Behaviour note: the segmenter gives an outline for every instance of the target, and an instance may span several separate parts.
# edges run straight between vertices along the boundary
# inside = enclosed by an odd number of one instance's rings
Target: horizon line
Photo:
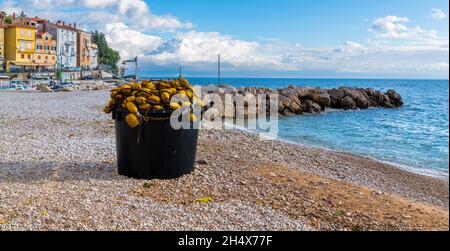
[[[336,77],[261,77],[241,76],[231,76],[227,77],[221,77],[221,79],[239,78],[244,79],[332,79],[341,80],[339,79],[346,80],[434,80],[449,81],[449,78],[394,78],[388,78],[384,77],[378,78],[374,78],[366,77],[368,78]],[[180,76],[150,76],[149,76],[144,75],[139,77],[143,78],[177,78]],[[217,79],[217,77],[211,76],[183,76],[183,78],[204,78]]]

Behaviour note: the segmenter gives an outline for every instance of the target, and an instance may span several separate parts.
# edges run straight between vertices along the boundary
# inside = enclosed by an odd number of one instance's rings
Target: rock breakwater
[[[202,96],[209,94],[215,94],[221,98],[223,104],[225,104],[225,98],[226,94],[232,94],[234,102],[241,97],[246,97],[246,102],[252,99],[252,94],[258,106],[258,100],[257,96],[260,94],[278,94],[278,110],[279,114],[287,116],[305,114],[317,114],[322,112],[329,108],[348,110],[367,109],[371,107],[396,108],[403,106],[403,101],[401,95],[394,90],[389,90],[384,92],[370,88],[366,88],[344,87],[328,89],[317,87],[303,87],[292,85],[286,88],[278,89],[247,87],[236,88],[229,85],[211,85],[202,88]],[[225,108],[221,115],[224,117],[234,116],[234,113],[229,111]],[[266,111],[270,110],[270,102],[266,102]],[[214,102],[206,102],[208,108],[214,105]]]

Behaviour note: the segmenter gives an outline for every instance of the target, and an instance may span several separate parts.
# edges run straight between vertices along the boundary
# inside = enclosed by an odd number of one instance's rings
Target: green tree
[[[92,34],[93,42],[98,45],[99,57],[99,63],[105,65],[111,66],[113,69],[117,69],[117,64],[120,60],[120,56],[119,52],[116,51],[109,47],[104,34],[100,32],[96,31],[95,30]]]
[[[7,24],[11,24],[12,22],[12,17],[10,16],[6,16],[4,19],[4,20]]]

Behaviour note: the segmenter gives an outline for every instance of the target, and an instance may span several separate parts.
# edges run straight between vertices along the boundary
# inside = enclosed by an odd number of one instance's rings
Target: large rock
[[[341,89],[337,89],[333,88],[333,89],[328,90],[328,93],[330,97],[330,107],[335,108],[339,108],[340,102],[340,100],[344,98],[345,96],[345,91]]]
[[[217,86],[221,88],[227,93],[233,94],[237,94],[238,93],[238,89],[236,89],[236,88],[232,86],[227,84],[225,84]]]
[[[307,99],[303,101],[304,108],[304,112],[309,113],[320,113],[322,110],[321,106],[313,101],[308,99]]]
[[[331,104],[331,98],[327,91],[323,89],[319,88],[311,88],[305,87],[307,88],[301,88],[298,93],[299,97],[303,100],[303,99],[307,99],[312,101],[320,106],[322,110],[325,110],[325,108],[330,106]]]
[[[38,85],[36,89],[37,90],[43,92],[53,92],[53,91],[49,86],[45,85]]]
[[[347,96],[340,100],[340,108],[344,109],[345,110],[356,109],[356,103],[353,99],[348,96]]]
[[[296,114],[294,113],[290,110],[291,109],[286,108],[285,108],[281,114],[285,116],[292,116]]]
[[[330,107],[331,103],[331,98],[329,94],[327,93],[322,93],[317,97],[318,98],[314,101],[322,107],[322,110],[325,110],[326,107]]]
[[[280,101],[285,108],[289,108],[291,106],[292,100],[288,98],[288,97],[284,95],[280,95],[279,98],[279,103]]]
[[[370,107],[371,103],[367,94],[361,89],[345,89],[346,95],[352,99],[356,104],[356,108],[357,107],[361,109],[366,109]]]
[[[279,98],[278,101],[278,112],[281,113],[284,111],[285,107],[283,103]]]
[[[293,113],[297,114],[301,114],[302,112],[302,107],[300,101],[292,101],[290,106],[289,108]]]
[[[378,102],[377,93],[379,93],[380,92],[372,88],[368,88],[364,90],[364,91],[369,98],[370,106],[370,107],[374,107],[378,106]]]
[[[300,87],[296,89],[298,96],[300,99],[304,99],[309,96],[313,91],[314,93],[314,89],[310,87]]]
[[[390,99],[389,96],[381,92],[377,92],[375,97],[377,102],[377,105],[382,107],[389,108],[393,108],[396,107],[392,104]]]
[[[387,91],[386,94],[389,98],[392,104],[398,107],[403,105],[402,97],[394,90],[391,89]]]

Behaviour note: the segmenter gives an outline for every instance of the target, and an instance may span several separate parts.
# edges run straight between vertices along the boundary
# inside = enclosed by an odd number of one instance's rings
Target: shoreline
[[[310,148],[313,150],[323,150],[328,151],[334,153],[352,156],[357,158],[361,158],[366,159],[384,164],[400,170],[406,172],[444,180],[449,180],[449,173],[444,171],[437,170],[432,168],[420,167],[415,167],[407,164],[394,162],[395,161],[385,161],[373,156],[362,155],[357,153],[340,149],[333,149],[323,146],[304,143],[296,142],[278,137],[273,141],[278,141],[284,143],[305,148]],[[257,135],[259,133],[245,128],[237,128],[236,130],[242,131],[249,134],[253,135]],[[344,111],[347,112],[358,112],[356,111]],[[314,115],[303,115],[306,116],[316,116]],[[380,109],[378,108],[368,108],[371,109]]]
[[[261,142],[257,136],[239,130],[227,131],[201,130],[199,139],[195,172],[175,180],[132,180],[117,174],[114,129],[114,123],[109,115],[102,114],[101,109],[108,96],[106,91],[58,93],[16,93],[1,96],[3,105],[0,109],[0,125],[4,132],[0,136],[0,150],[5,153],[0,159],[0,219],[5,223],[0,225],[1,230],[288,230],[449,230],[448,181],[408,172],[367,158],[291,144],[277,140]],[[210,203],[199,203],[194,200],[206,197],[214,198]],[[65,107],[57,105],[64,101]],[[15,109],[19,103],[22,109]]]
[[[429,177],[445,180],[449,180],[449,173],[444,171],[437,170],[432,168],[420,167],[415,167],[407,164],[390,161],[385,161],[372,156],[363,155],[349,151],[335,149],[331,149],[324,146],[313,145],[302,143],[295,142],[284,139],[275,139],[277,140],[286,143],[300,146],[301,147],[310,148],[318,150],[323,150],[339,154],[347,155],[359,158],[362,158],[388,165],[392,167],[406,172],[424,176]]]
[[[410,171],[397,166],[396,163],[389,163],[373,158],[352,153],[308,145],[289,141],[277,138],[278,139],[260,141],[256,133],[247,129],[238,128],[240,129],[228,130],[218,130],[216,134],[233,135],[243,135],[244,138],[250,138],[252,141],[260,143],[269,142],[280,147],[286,146],[292,149],[302,151],[307,151],[324,155],[335,156],[352,159],[353,161],[367,163],[359,168],[351,167],[352,171],[348,176],[344,176],[334,173],[317,173],[313,170],[300,168],[304,171],[315,173],[328,178],[343,180],[347,182],[389,192],[407,191],[404,188],[399,190],[392,189],[377,185],[375,182],[363,182],[353,179],[352,175],[358,175],[367,170],[368,170],[374,174],[391,176],[391,186],[397,180],[403,179],[408,182],[402,185],[414,186],[414,182],[420,181],[422,183],[430,182],[433,183],[446,185],[448,187],[448,177],[438,177]],[[448,200],[446,201],[444,197],[448,197],[448,188],[447,190],[447,196],[441,196],[440,201],[436,205],[442,206],[448,209],[449,205]],[[430,203],[430,200],[424,200],[418,194],[410,195],[406,193],[401,193],[404,196],[425,201]],[[369,179],[365,179],[364,181],[369,181]],[[324,171],[323,169],[318,171]]]

